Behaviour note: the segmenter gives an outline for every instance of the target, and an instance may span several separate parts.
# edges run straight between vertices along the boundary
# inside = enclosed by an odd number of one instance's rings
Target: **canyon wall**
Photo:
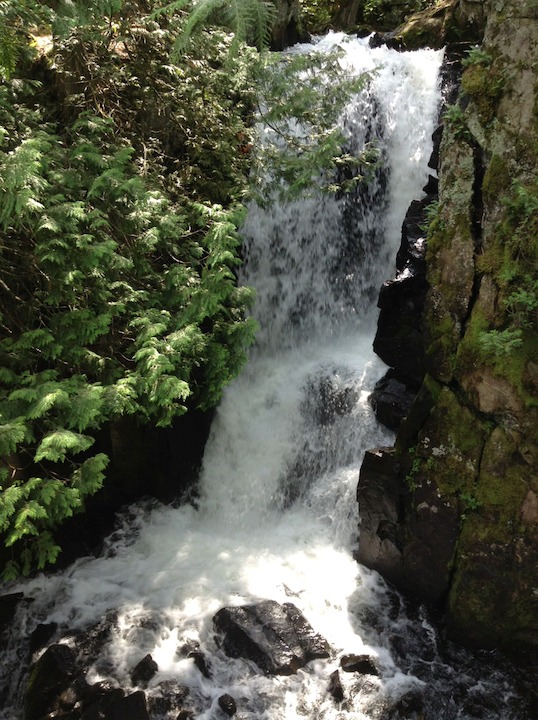
[[[429,205],[426,258],[428,287],[421,320],[426,373],[418,395],[399,429],[395,448],[372,450],[365,458],[358,493],[362,521],[359,560],[378,570],[401,589],[438,607],[445,615],[453,636],[474,644],[516,650],[535,650],[538,645],[538,281],[538,7],[533,0],[441,0],[431,44],[439,44],[458,27],[465,27],[466,13],[480,43],[464,56],[460,93],[455,103],[446,107],[439,159],[439,202]],[[427,42],[427,32],[419,32],[420,17],[414,16],[389,36],[405,47]],[[431,26],[432,10],[424,16]]]

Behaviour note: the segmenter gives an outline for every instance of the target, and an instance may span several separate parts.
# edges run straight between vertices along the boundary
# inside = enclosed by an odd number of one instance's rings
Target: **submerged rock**
[[[252,660],[266,673],[288,675],[292,674],[312,659],[329,657],[329,646],[325,639],[316,633],[298,609],[291,603],[280,604],[271,600],[266,600],[257,604],[238,607],[225,607],[218,611],[213,619],[219,643],[225,652],[231,657]]]

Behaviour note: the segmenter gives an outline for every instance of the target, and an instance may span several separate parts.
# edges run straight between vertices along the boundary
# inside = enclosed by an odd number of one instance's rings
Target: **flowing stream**
[[[80,560],[62,574],[39,577],[11,588],[36,599],[17,616],[15,633],[27,634],[39,623],[57,622],[62,628],[82,628],[117,610],[117,628],[87,678],[92,682],[108,677],[128,688],[130,669],[149,652],[160,668],[149,684],[148,694],[158,695],[165,680],[188,687],[196,719],[224,718],[216,700],[225,692],[236,698],[239,718],[271,720],[422,717],[412,709],[413,692],[425,692],[429,718],[518,718],[508,679],[495,676],[495,661],[485,658],[481,676],[469,674],[474,661],[462,654],[458,672],[438,654],[436,631],[420,609],[411,609],[372,572],[360,567],[353,558],[359,524],[355,493],[364,450],[392,442],[392,435],[377,424],[368,402],[369,392],[386,369],[371,349],[376,320],[376,296],[382,281],[391,276],[405,211],[427,181],[431,139],[439,103],[438,75],[443,52],[398,53],[387,48],[369,49],[366,41],[327,37],[314,46],[318,52],[338,41],[344,44],[349,72],[377,69],[361,96],[350,99],[343,121],[353,146],[376,141],[386,162],[372,183],[349,197],[320,196],[262,210],[252,207],[244,227],[245,259],[241,282],[257,288],[255,314],[260,324],[258,342],[242,375],[228,387],[216,416],[205,453],[197,507],[134,507],[111,540],[103,557]],[[228,659],[215,644],[211,616],[223,606],[250,603],[265,598],[294,603],[334,650],[330,660],[316,660],[291,677],[266,677],[250,662]],[[329,677],[345,653],[366,653],[377,660],[379,677],[341,673],[345,702],[337,703],[327,691]],[[207,678],[177,649],[196,642],[211,664],[212,678]],[[0,715],[5,720],[20,717],[16,690]],[[493,698],[487,715],[474,714],[467,698],[477,696],[476,706],[484,707],[484,692]],[[18,664],[16,645],[3,666]]]

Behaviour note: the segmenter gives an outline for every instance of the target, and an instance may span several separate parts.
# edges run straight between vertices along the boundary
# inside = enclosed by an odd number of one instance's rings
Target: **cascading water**
[[[332,36],[315,45],[317,52],[339,41],[345,48],[349,71],[376,70],[362,96],[350,100],[343,122],[355,146],[374,139],[390,164],[352,198],[316,197],[264,210],[251,208],[244,230],[246,260],[241,281],[257,289],[256,315],[261,327],[248,367],[226,392],[213,425],[204,460],[198,506],[134,508],[101,558],[80,560],[61,575],[42,576],[9,589],[36,599],[18,610],[13,635],[27,636],[38,623],[56,622],[65,631],[85,627],[116,611],[116,627],[87,676],[90,683],[106,678],[129,688],[131,668],[149,652],[159,667],[146,692],[158,696],[167,681],[187,687],[196,719],[219,718],[218,697],[227,692],[237,700],[238,717],[263,720],[342,719],[415,717],[411,697],[427,685],[439,700],[432,715],[436,720],[479,716],[463,708],[463,694],[472,690],[480,699],[489,682],[495,701],[488,718],[512,718],[509,687],[486,671],[484,678],[457,673],[438,656],[435,632],[418,610],[412,617],[376,574],[361,568],[353,558],[358,526],[355,492],[364,449],[391,442],[391,436],[376,424],[366,398],[384,369],[371,350],[376,315],[374,298],[382,281],[390,275],[404,213],[427,180],[431,137],[438,104],[438,74],[442,53],[427,50],[400,54],[385,48],[370,50],[365,42]],[[227,658],[215,643],[211,616],[223,606],[250,603],[266,598],[294,603],[333,648],[331,659],[314,661],[291,677],[267,677],[246,661]],[[343,653],[366,653],[376,659],[380,676],[341,675],[345,701],[339,704],[326,689]],[[1,719],[21,717],[19,675],[10,672],[28,650],[15,642],[3,661],[3,677],[10,685]],[[195,643],[210,661],[211,677],[207,678],[177,649]]]

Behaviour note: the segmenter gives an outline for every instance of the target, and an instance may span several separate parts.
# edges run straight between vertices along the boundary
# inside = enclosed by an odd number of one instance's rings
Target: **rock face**
[[[477,24],[477,41],[484,34],[482,46],[472,51],[464,63],[459,99],[447,110],[439,163],[439,206],[429,220],[426,279],[429,284],[422,317],[425,376],[420,391],[398,433],[395,449],[374,451],[366,456],[358,491],[362,524],[359,557],[365,564],[378,569],[402,589],[443,609],[453,635],[469,643],[520,651],[538,649],[538,406],[538,353],[536,269],[538,265],[538,87],[535,65],[538,54],[538,7],[534,1],[487,0],[446,2],[435,5],[455,13],[468,12],[486,21],[484,28]]]
[[[302,20],[301,12],[301,8],[298,0],[279,0],[275,3],[276,9],[276,18],[272,33],[271,46],[272,50],[281,50],[298,42],[305,42],[308,38],[308,34],[305,30]]]
[[[238,607],[225,607],[218,611],[213,619],[219,643],[229,657],[251,659],[265,672],[272,675],[289,675],[294,673],[308,662],[317,658],[325,658],[329,656],[328,644],[323,638],[315,633],[305,618],[293,604],[287,603],[281,605],[274,601],[266,600],[257,604]]]
[[[475,42],[481,40],[487,9],[487,0],[439,0],[422,11],[407,17],[399,27],[385,35],[384,40],[390,45],[403,49],[415,49],[423,47],[441,48],[450,43],[467,42]]]

